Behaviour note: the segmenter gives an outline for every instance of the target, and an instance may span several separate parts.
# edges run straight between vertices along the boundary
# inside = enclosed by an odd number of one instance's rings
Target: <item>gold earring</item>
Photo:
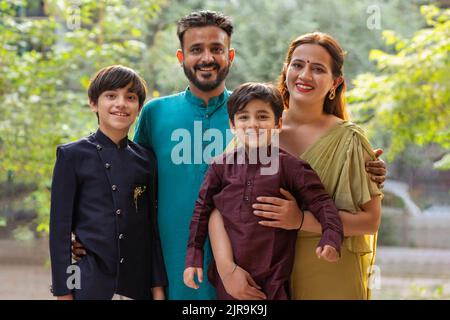
[[[329,96],[329,99],[332,100],[335,98],[335,89],[333,89],[335,88],[331,89]]]

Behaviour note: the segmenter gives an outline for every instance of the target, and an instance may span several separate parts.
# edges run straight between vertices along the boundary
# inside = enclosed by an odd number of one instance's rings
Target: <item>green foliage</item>
[[[24,210],[36,210],[38,214],[38,231],[46,232],[48,228],[50,184],[56,146],[79,138],[96,129],[96,117],[88,110],[86,89],[91,75],[100,68],[112,64],[121,63],[136,69],[143,75],[149,86],[149,97],[170,94],[182,90],[188,85],[175,54],[180,45],[176,36],[176,20],[194,10],[206,9],[219,10],[233,17],[235,28],[232,45],[236,48],[237,56],[226,86],[231,89],[245,81],[275,81],[280,71],[289,42],[299,34],[318,30],[330,33],[338,39],[347,51],[346,74],[348,79],[362,72],[375,71],[376,63],[367,59],[370,49],[377,48],[383,52],[408,51],[411,56],[417,49],[408,49],[410,42],[402,39],[409,36],[423,24],[417,6],[418,1],[346,0],[333,1],[321,0],[248,1],[238,0],[109,0],[45,1],[45,17],[31,18],[24,15],[27,10],[36,8],[36,1],[0,0],[0,98],[2,102],[0,117],[0,182],[28,185],[34,188],[25,201],[14,198],[14,208],[19,201]],[[371,4],[381,8],[381,27],[396,31],[384,34],[389,43],[383,43],[380,30],[371,30],[365,25],[370,14],[366,10]],[[352,101],[359,104],[378,96],[380,84],[373,80],[379,76],[367,74],[357,80],[368,79],[367,88],[358,86],[355,92],[370,92],[362,99]],[[360,107],[360,113],[370,118],[375,115],[372,107]],[[438,77],[432,81],[442,83],[443,71],[435,74],[430,69],[429,77]],[[383,130],[385,139],[392,137]],[[412,98],[422,94],[416,93],[407,97]],[[386,76],[396,75],[394,70]]]
[[[139,69],[139,62],[148,48],[143,40],[148,32],[147,23],[156,17],[164,0],[143,1],[145,0],[121,1],[76,1],[81,4],[79,9],[81,25],[73,30],[68,29],[66,22],[75,18],[68,15],[78,12],[70,10],[71,2],[47,1],[48,18],[40,19],[31,19],[18,15],[20,5],[27,6],[25,1],[0,1],[0,21],[0,97],[2,101],[2,111],[0,115],[0,180],[6,179],[9,172],[13,183],[35,183],[37,187],[26,200],[24,207],[37,209],[39,220],[39,231],[48,231],[49,191],[56,146],[79,138],[96,129],[97,122],[95,117],[86,106],[87,98],[86,92],[89,76],[103,66],[120,63]]]
[[[433,143],[437,144],[448,150],[450,146],[450,110],[449,106],[450,90],[450,9],[441,10],[434,6],[421,6],[421,12],[427,22],[427,27],[418,31],[409,39],[401,37],[394,32],[388,31],[383,32],[386,43],[393,47],[394,52],[390,53],[380,50],[371,50],[370,59],[377,62],[377,74],[367,73],[358,76],[354,83],[355,87],[349,94],[349,101],[353,115],[361,121],[366,122],[374,138],[385,148],[388,159],[392,160],[410,145],[424,146]],[[443,163],[448,163],[448,156]]]
[[[231,89],[243,82],[250,81],[276,81],[281,70],[282,66],[289,43],[295,38],[305,33],[319,31],[329,33],[338,40],[347,52],[345,67],[346,78],[351,79],[360,73],[374,70],[374,64],[366,58],[371,48],[385,48],[381,35],[381,30],[367,28],[367,21],[371,14],[367,12],[368,6],[376,6],[380,11],[380,22],[381,28],[391,28],[403,35],[407,35],[411,32],[418,29],[422,23],[415,1],[382,1],[364,0],[360,1],[344,0],[335,1],[323,0],[296,0],[274,1],[269,0],[255,1],[229,1],[227,5],[223,5],[223,1],[207,1],[215,9],[222,10],[231,16],[235,24],[235,33],[233,37],[233,45],[236,49],[236,58],[232,74],[228,83]]]
[[[367,28],[367,19],[371,16],[367,11],[368,6],[377,6],[381,13],[381,27],[392,29],[404,36],[408,36],[424,24],[419,12],[417,1],[391,0],[393,1],[371,0],[356,1],[348,0],[286,0],[280,1],[208,0],[172,0],[168,6],[163,9],[161,14],[154,24],[154,36],[150,39],[154,45],[152,50],[145,54],[145,69],[155,76],[149,87],[163,94],[169,94],[182,90],[188,85],[174,53],[179,47],[175,24],[180,17],[196,9],[206,8],[223,12],[231,17],[236,28],[232,38],[232,45],[236,50],[236,57],[227,82],[227,88],[232,89],[246,81],[276,81],[281,70],[285,54],[291,40],[304,33],[316,31],[328,32],[338,39],[348,53],[345,65],[346,79],[352,79],[360,73],[375,70],[375,64],[367,59],[370,50],[374,48],[388,49],[381,36],[382,30]]]
[[[434,164],[434,166],[436,169],[443,170],[450,170],[450,153],[446,153],[443,158]]]

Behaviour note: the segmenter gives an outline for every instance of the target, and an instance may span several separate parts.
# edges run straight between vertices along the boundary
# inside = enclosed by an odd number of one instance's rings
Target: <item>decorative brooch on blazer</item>
[[[133,197],[135,205],[136,211],[137,213],[138,209],[138,198],[145,192],[146,188],[146,186],[138,186],[134,188],[134,192]]]

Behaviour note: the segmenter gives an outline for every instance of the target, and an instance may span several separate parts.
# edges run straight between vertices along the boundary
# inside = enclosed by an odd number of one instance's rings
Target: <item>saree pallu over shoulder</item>
[[[309,163],[319,176],[323,184],[339,209],[351,212],[362,211],[361,206],[375,196],[383,196],[376,183],[371,181],[365,170],[365,162],[376,158],[371,146],[362,129],[354,123],[347,121],[341,121],[302,154],[301,158]],[[349,252],[359,256],[360,268],[359,276],[363,283],[366,299],[371,295],[367,287],[369,268],[374,262],[376,247],[376,235],[365,235],[361,236],[345,237],[343,245]],[[300,231],[299,236],[299,241],[316,236],[316,234]],[[302,252],[297,253],[302,256]]]

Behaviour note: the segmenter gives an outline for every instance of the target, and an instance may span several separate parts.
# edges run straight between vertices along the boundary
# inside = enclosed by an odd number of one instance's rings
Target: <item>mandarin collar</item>
[[[218,96],[211,98],[208,103],[207,107],[209,108],[213,108],[221,106],[226,101],[230,94],[229,93],[227,89],[225,88],[223,92]],[[187,87],[184,93],[185,93],[186,99],[194,105],[204,107],[204,101],[193,94],[189,87]]]
[[[231,151],[229,156],[233,156],[236,161],[238,157],[244,155],[246,164],[249,164],[249,157],[248,152],[245,148],[244,146],[238,146]],[[272,151],[275,151],[275,156],[276,154],[279,158],[280,153],[283,153],[284,151],[278,147],[270,147],[266,150],[268,150],[268,154],[265,156],[271,157],[272,153]],[[260,152],[259,148],[255,148],[257,149],[252,151],[257,153],[257,159],[258,163],[255,164],[257,165],[261,165],[260,161],[259,160],[259,152]],[[266,164],[262,166],[268,166],[271,164]]]
[[[124,148],[128,146],[128,136],[125,137],[117,144],[114,142],[99,129],[98,129],[94,135],[95,138],[99,143],[101,147],[107,147]]]

